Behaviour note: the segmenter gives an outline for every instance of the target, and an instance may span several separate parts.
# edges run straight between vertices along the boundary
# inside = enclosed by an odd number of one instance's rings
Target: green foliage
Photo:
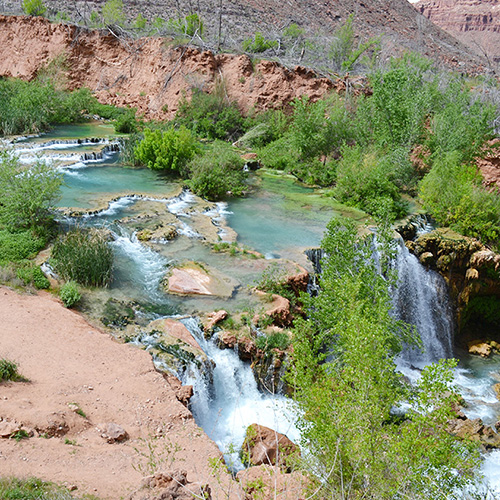
[[[266,110],[248,118],[245,126],[248,130],[238,141],[238,143],[247,146],[258,147],[262,147],[283,137],[288,130],[290,123],[290,117],[281,110]]]
[[[88,89],[79,89],[72,92],[67,92],[57,88],[61,85],[56,80],[62,71],[58,70],[54,73],[40,72],[40,77],[30,82],[26,82],[19,79],[0,79],[0,134],[9,135],[31,133],[36,133],[47,129],[50,125],[79,122],[84,120],[83,112],[92,112],[99,107],[97,101]]]
[[[12,232],[4,229],[0,231],[0,267],[10,262],[15,263],[32,258],[45,247],[47,240],[43,237],[35,235],[32,230],[18,231]]]
[[[469,300],[461,316],[461,320],[462,326],[470,322],[475,326],[481,322],[485,322],[495,326],[496,327],[500,326],[500,298],[493,296],[475,296]]]
[[[257,348],[269,354],[273,349],[284,351],[289,347],[290,343],[290,338],[287,333],[283,332],[278,332],[268,335],[262,335],[256,338],[256,344]]]
[[[305,30],[301,28],[295,23],[291,23],[288,27],[284,29],[282,33],[285,38],[294,39],[296,39],[300,37],[305,35]]]
[[[187,168],[190,177],[188,184],[195,193],[210,200],[218,200],[224,198],[229,191],[232,195],[240,195],[245,187],[245,182],[246,175],[243,169],[244,161],[234,150],[229,144],[221,141],[215,141],[207,152],[201,157],[197,157],[191,161]]]
[[[60,288],[59,295],[65,307],[70,308],[77,304],[81,299],[81,295],[79,291],[77,283],[73,281],[68,281]]]
[[[62,183],[62,174],[52,167],[41,161],[28,168],[22,166],[18,159],[10,153],[5,151],[0,151],[0,225],[12,231],[29,228],[34,229],[40,226],[47,226],[52,220],[52,213],[54,206],[60,195],[59,190]]]
[[[33,16],[43,16],[47,10],[42,0],[22,0],[22,7],[23,11],[26,15]]]
[[[305,445],[312,455],[311,468],[319,479],[320,497],[353,499],[358,498],[390,499],[395,498],[461,498],[461,488],[472,481],[478,458],[477,448],[448,434],[446,424],[452,413],[452,401],[456,400],[450,387],[452,362],[442,362],[425,370],[415,392],[410,389],[396,369],[395,358],[404,342],[416,343],[414,329],[390,315],[392,305],[389,287],[396,281],[388,266],[392,245],[389,227],[378,228],[379,246],[386,249],[379,263],[373,259],[371,240],[358,236],[355,224],[349,220],[332,220],[329,225],[322,246],[328,256],[322,263],[321,289],[317,297],[306,298],[310,318],[297,322],[293,342],[293,361],[288,382],[295,387],[295,398],[305,420],[299,422]],[[403,420],[393,418],[393,411],[404,400],[413,404]]]
[[[142,13],[139,13],[136,18],[134,22],[134,26],[137,30],[141,30],[140,31],[145,29],[147,24],[147,20],[143,15]]]
[[[373,74],[370,79],[373,91],[372,97],[360,102],[361,109],[359,113],[361,119],[358,126],[364,129],[360,135],[365,137],[368,130],[370,134],[369,139],[374,141],[381,145],[410,147],[423,139],[425,121],[432,109],[437,106],[439,97],[437,77],[432,73],[431,62],[414,55],[408,55],[399,60],[393,60],[389,69],[384,71],[380,70]]]
[[[182,168],[199,152],[199,146],[197,141],[191,131],[181,125],[179,131],[172,128],[165,131],[158,130],[145,129],[144,134],[144,139],[134,148],[134,155],[136,162],[155,170],[167,170],[179,173]]]
[[[196,34],[201,37],[202,37],[204,30],[204,25],[203,21],[200,16],[196,13],[192,13],[182,18],[172,19],[168,20],[167,25],[170,29],[177,33],[185,35],[192,37]]]
[[[36,289],[47,289],[50,287],[50,283],[42,271],[39,266],[29,266],[27,267],[21,267],[17,269],[17,277],[23,281],[25,285],[33,284]]]
[[[102,9],[102,18],[105,25],[121,25],[125,23],[126,18],[124,10],[123,0],[107,0]]]
[[[266,39],[260,31],[256,31],[253,39],[244,40],[242,43],[242,47],[244,51],[252,53],[262,53],[270,49],[274,48],[278,46],[278,42],[275,40]]]
[[[198,135],[213,140],[217,139],[233,141],[241,135],[244,129],[244,120],[236,103],[231,101],[227,98],[223,81],[219,81],[216,85],[214,91],[210,94],[204,92],[200,90],[193,89],[191,100],[182,99],[179,104],[175,119],[176,123],[189,129]]]
[[[347,204],[355,206],[373,215],[379,215],[385,213],[389,213],[398,218],[407,214],[407,207],[401,198],[400,192],[395,183],[395,176],[396,170],[393,163],[394,153],[382,157],[375,151],[365,150],[359,146],[346,147],[342,148],[342,156],[337,166],[337,182],[334,193],[338,200]],[[408,169],[412,168],[408,161]]]
[[[58,238],[53,247],[52,254],[53,263],[56,270],[64,279],[75,281],[85,286],[108,286],[112,280],[113,251],[107,241],[106,234],[96,229],[86,230],[77,228]]]
[[[0,361],[0,381],[5,381],[10,380],[14,381],[19,379],[19,376],[17,364],[11,361],[2,358]]]
[[[465,165],[461,163],[462,152],[454,151],[436,158],[430,171],[420,183],[420,193],[425,209],[442,225],[454,227],[459,233],[478,238],[485,242],[497,245],[500,238],[500,198],[497,192],[485,190],[481,184],[481,178],[475,167]]]
[[[135,117],[136,113],[135,109],[126,109],[122,114],[118,115],[116,119],[114,124],[115,132],[128,134],[137,132],[137,122]]]
[[[485,142],[492,137],[492,122],[496,115],[495,107],[491,104],[482,102],[465,86],[465,82],[455,77],[451,82],[442,96],[444,102],[434,115],[431,122],[431,132],[428,136],[426,143],[433,157],[441,155],[447,152],[456,151],[460,153],[462,162],[469,162],[480,155],[483,151]]]
[[[0,479],[0,497],[4,500],[78,500],[65,488],[52,483],[46,482],[36,478],[22,479],[5,477]]]
[[[355,36],[353,25],[354,14],[350,14],[344,24],[337,28],[333,34],[334,39],[329,52],[329,56],[332,60],[333,65],[338,69],[341,69],[344,63],[350,58],[353,51],[354,50]]]

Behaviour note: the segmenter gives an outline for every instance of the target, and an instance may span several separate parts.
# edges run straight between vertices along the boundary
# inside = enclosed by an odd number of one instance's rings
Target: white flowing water
[[[196,319],[190,318],[182,321],[195,337],[206,354],[215,364],[212,374],[202,373],[195,369],[188,374],[183,382],[194,386],[194,394],[191,400],[191,409],[196,421],[215,442],[225,455],[226,462],[234,471],[243,468],[239,453],[248,426],[253,423],[266,426],[286,435],[294,442],[298,442],[299,434],[294,424],[296,418],[291,400],[280,395],[264,394],[259,391],[255,378],[249,364],[241,361],[234,350],[220,350],[212,339],[206,341]]]
[[[394,313],[397,318],[415,326],[422,342],[422,351],[416,348],[407,347],[402,354],[402,361],[417,368],[422,368],[426,365],[440,359],[452,357],[453,351],[452,341],[453,337],[453,315],[446,284],[444,280],[438,273],[424,268],[415,256],[408,251],[401,239],[394,265],[398,274],[398,282],[393,294]]]

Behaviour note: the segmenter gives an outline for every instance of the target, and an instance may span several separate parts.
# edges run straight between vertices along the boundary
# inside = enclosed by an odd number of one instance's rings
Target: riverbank
[[[214,498],[219,498],[221,485],[228,481],[222,473],[216,481],[209,466],[209,459],[221,456],[216,446],[195,423],[191,413],[177,398],[174,389],[162,375],[154,369],[150,354],[130,345],[119,344],[106,334],[89,325],[80,314],[64,308],[59,301],[47,293],[21,295],[5,287],[0,287],[0,357],[15,361],[21,374],[30,382],[4,382],[0,384],[0,428],[4,431],[11,424],[26,430],[32,437],[18,440],[0,437],[0,476],[34,476],[76,487],[79,494],[90,493],[101,499],[115,499],[125,497],[140,486],[141,478],[154,470],[185,470],[189,481],[209,484]],[[122,428],[129,436],[122,442],[109,443],[113,429],[105,428],[110,423]],[[139,452],[144,452],[151,461],[150,466]],[[150,454],[147,445],[154,445],[155,451]]]

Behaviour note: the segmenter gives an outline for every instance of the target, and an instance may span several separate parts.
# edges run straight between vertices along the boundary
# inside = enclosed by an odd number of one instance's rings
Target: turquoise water
[[[170,181],[160,174],[147,168],[123,168],[114,160],[99,163],[95,166],[87,166],[80,168],[66,169],[64,176],[64,184],[62,188],[62,197],[58,204],[59,207],[68,207],[84,209],[96,208],[101,205],[104,198],[108,200],[114,197],[126,194],[145,194],[161,198],[170,197],[179,184]]]
[[[91,138],[106,138],[112,136],[116,136],[113,125],[101,122],[92,121],[87,123],[55,126],[53,129],[39,137],[30,139],[28,142],[43,142],[57,139],[64,140]]]
[[[288,256],[291,249],[317,247],[320,243],[327,225],[332,217],[345,213],[348,209],[339,207],[329,198],[320,195],[317,190],[303,186],[291,178],[274,176],[265,173],[259,174],[260,180],[258,189],[248,197],[231,200],[227,208],[231,213],[228,217],[229,224],[238,234],[238,241],[268,256]],[[350,210],[350,215],[360,219],[365,215],[360,212]]]

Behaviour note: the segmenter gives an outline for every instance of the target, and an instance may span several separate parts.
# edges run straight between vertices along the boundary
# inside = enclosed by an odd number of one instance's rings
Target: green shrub
[[[256,53],[260,53],[264,52],[269,49],[274,48],[278,46],[278,42],[275,40],[266,39],[261,32],[256,31],[253,39],[245,40],[243,41],[242,46],[243,50],[247,52]]]
[[[247,118],[245,125],[246,132],[238,141],[240,145],[255,147],[263,147],[268,144],[279,139],[284,136],[288,129],[290,124],[290,117],[281,110],[267,110]]]
[[[182,99],[179,105],[175,118],[177,124],[188,128],[198,135],[213,140],[218,139],[232,141],[236,140],[243,132],[245,123],[237,104],[228,100],[225,90],[223,82],[219,82],[211,94],[195,89],[193,90],[191,100]]]
[[[183,17],[185,18],[170,19],[167,23],[168,28],[172,30],[178,34],[183,34],[192,37],[196,34],[202,37],[204,30],[204,25],[203,21],[197,13],[193,13]]]
[[[10,262],[18,262],[23,260],[32,258],[46,246],[46,239],[34,235],[33,231],[29,230],[24,231],[12,232],[5,230],[0,230],[0,265],[4,265]]]
[[[20,378],[18,370],[17,364],[11,361],[4,359],[0,359],[0,381],[12,380],[14,381]]]
[[[373,215],[391,214],[396,217],[401,217],[407,214],[408,207],[402,200],[398,188],[394,182],[394,173],[391,158],[382,156],[376,151],[365,150],[359,146],[346,147],[342,148],[342,157],[338,162],[336,175],[337,181],[334,191],[335,196],[340,201],[349,205],[357,207]]]
[[[4,477],[0,479],[0,498],[8,500],[78,500],[64,487],[34,478],[21,479]]]
[[[121,114],[117,117],[114,124],[115,132],[128,134],[137,132],[137,122],[135,116],[136,112],[135,109],[127,109]]]
[[[106,234],[96,229],[87,230],[75,229],[60,237],[54,244],[52,252],[53,263],[56,270],[64,279],[73,280],[85,286],[108,286],[112,280],[113,251],[107,241]]]
[[[233,195],[240,195],[245,187],[244,182],[246,175],[243,170],[244,162],[240,156],[236,153],[230,145],[221,141],[215,141],[211,146],[210,150],[205,153],[202,157],[197,157],[188,165],[189,177],[188,184],[195,193],[210,200],[217,200],[225,197],[229,191]]]
[[[137,162],[150,168],[156,170],[169,170],[178,173],[199,151],[199,146],[197,141],[189,129],[182,127],[178,130],[171,128],[165,131],[157,130],[145,129],[144,134],[144,139],[135,147],[134,156]]]
[[[142,13],[139,13],[136,18],[134,22],[134,26],[136,29],[141,31],[145,29],[147,24],[147,20],[143,15]]]
[[[257,153],[263,165],[268,168],[293,173],[298,170],[299,158],[299,152],[292,147],[288,136],[284,136],[276,140],[257,150]]]
[[[62,174],[51,166],[43,162],[37,162],[29,168],[24,167],[16,157],[5,151],[0,151],[0,224],[13,231],[23,228],[34,228],[38,226],[49,225],[53,219],[52,214],[54,206],[60,195],[59,190],[62,183]]]
[[[81,299],[81,295],[78,289],[78,285],[72,281],[67,282],[60,288],[59,295],[65,307],[70,308],[77,304]]]
[[[475,167],[461,164],[462,152],[450,152],[436,158],[430,171],[420,183],[420,194],[424,207],[436,220],[439,224],[452,227],[463,234],[479,238],[486,243],[498,245],[500,238],[500,198],[497,192],[486,191],[481,184],[482,178]]]
[[[102,9],[102,15],[103,21],[105,25],[122,25],[126,19],[125,15],[124,10],[123,0],[107,0]]]
[[[22,280],[25,285],[33,284],[36,289],[47,289],[50,287],[50,283],[44,274],[39,266],[31,266],[25,267],[18,268],[16,273],[18,278]]]
[[[23,11],[26,15],[33,16],[43,16],[47,10],[42,0],[22,0],[22,7]]]
[[[277,332],[272,334],[259,336],[256,340],[256,344],[257,348],[263,351],[268,353],[274,349],[278,349],[284,351],[288,348],[291,342],[288,334],[284,332]]]

